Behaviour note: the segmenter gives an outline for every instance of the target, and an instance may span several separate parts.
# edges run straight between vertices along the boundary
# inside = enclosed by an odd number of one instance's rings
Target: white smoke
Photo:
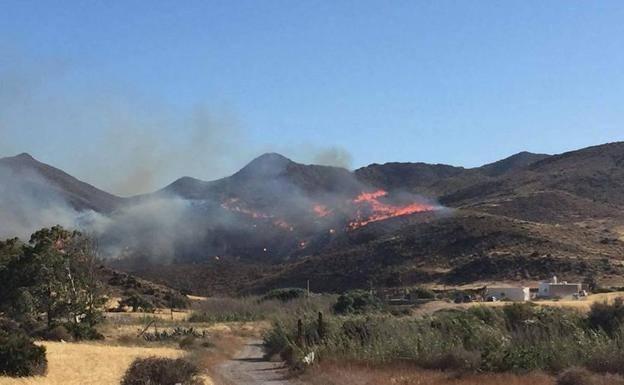
[[[40,176],[34,172],[24,171],[17,177],[13,176],[13,171],[0,165],[0,239],[18,237],[27,239],[34,230],[59,224],[66,227],[75,227],[79,218],[84,216],[75,210]]]

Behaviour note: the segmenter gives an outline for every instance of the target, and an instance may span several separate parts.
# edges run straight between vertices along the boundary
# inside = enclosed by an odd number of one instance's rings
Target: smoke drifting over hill
[[[0,238],[17,237],[27,239],[34,229],[51,226],[58,224],[67,227],[75,227],[83,214],[74,209],[51,187],[48,182],[35,172],[22,172],[17,179],[11,169],[0,165]]]
[[[19,52],[3,49],[3,62],[0,68],[0,157],[26,151],[44,160],[50,161],[89,183],[122,196],[149,193],[183,175],[209,180],[232,174],[259,153],[279,150],[301,162],[345,166],[350,166],[350,155],[343,149],[307,143],[282,149],[280,145],[255,142],[234,109],[209,104],[202,100],[195,101],[194,107],[180,109],[163,100],[144,95],[121,82],[99,83],[91,80],[84,82],[70,61],[54,58],[29,58]],[[73,87],[63,87],[67,82]]]
[[[97,237],[103,256],[110,257],[140,256],[163,262],[175,259],[200,260],[210,256],[233,256],[247,258],[261,256],[271,259],[285,258],[298,253],[305,253],[310,245],[330,234],[350,231],[376,221],[437,209],[435,205],[411,194],[390,194],[381,190],[373,192],[372,187],[358,180],[353,173],[341,168],[298,164],[278,154],[264,154],[230,177],[212,183],[184,178],[156,193],[118,200],[110,211],[95,211],[89,207],[109,207],[99,202],[110,197],[58,170],[40,163],[28,155],[23,155],[4,159],[1,171],[0,211],[5,219],[0,228],[0,238],[17,236],[24,238],[39,228],[57,224],[78,229]],[[361,194],[371,190],[371,197]],[[96,195],[98,201],[90,202]]]

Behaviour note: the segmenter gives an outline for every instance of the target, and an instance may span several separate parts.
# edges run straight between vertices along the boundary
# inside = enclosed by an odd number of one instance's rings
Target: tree
[[[66,230],[59,226],[40,230],[33,234],[26,245],[11,240],[3,242],[0,248],[3,256],[0,273],[0,310],[24,325],[31,325],[44,322],[48,330],[57,325],[65,325],[78,338],[89,338],[94,336],[93,327],[101,318],[99,309],[103,300],[100,291],[100,286],[95,276],[95,270],[97,259],[97,246],[91,239],[78,232]]]

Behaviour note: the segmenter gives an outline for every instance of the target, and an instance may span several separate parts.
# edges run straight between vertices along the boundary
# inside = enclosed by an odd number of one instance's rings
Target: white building
[[[552,298],[556,297],[561,298],[567,298],[572,297],[579,294],[582,290],[582,283],[569,283],[565,281],[561,282],[558,282],[557,277],[554,275],[550,281],[546,281],[540,282],[538,292],[538,297],[548,298]]]
[[[487,287],[485,298],[489,298],[493,297],[499,300],[522,301],[530,301],[530,287]]]

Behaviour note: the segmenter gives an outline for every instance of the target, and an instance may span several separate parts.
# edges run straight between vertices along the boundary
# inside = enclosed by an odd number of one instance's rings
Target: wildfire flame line
[[[395,217],[413,214],[415,213],[436,210],[435,206],[423,203],[416,202],[405,205],[394,205],[382,202],[379,199],[387,196],[389,194],[384,190],[378,190],[373,192],[364,192],[357,196],[352,202],[358,206],[356,219],[350,222],[348,228],[352,230],[362,227],[370,223]],[[365,208],[360,206],[366,206]]]

